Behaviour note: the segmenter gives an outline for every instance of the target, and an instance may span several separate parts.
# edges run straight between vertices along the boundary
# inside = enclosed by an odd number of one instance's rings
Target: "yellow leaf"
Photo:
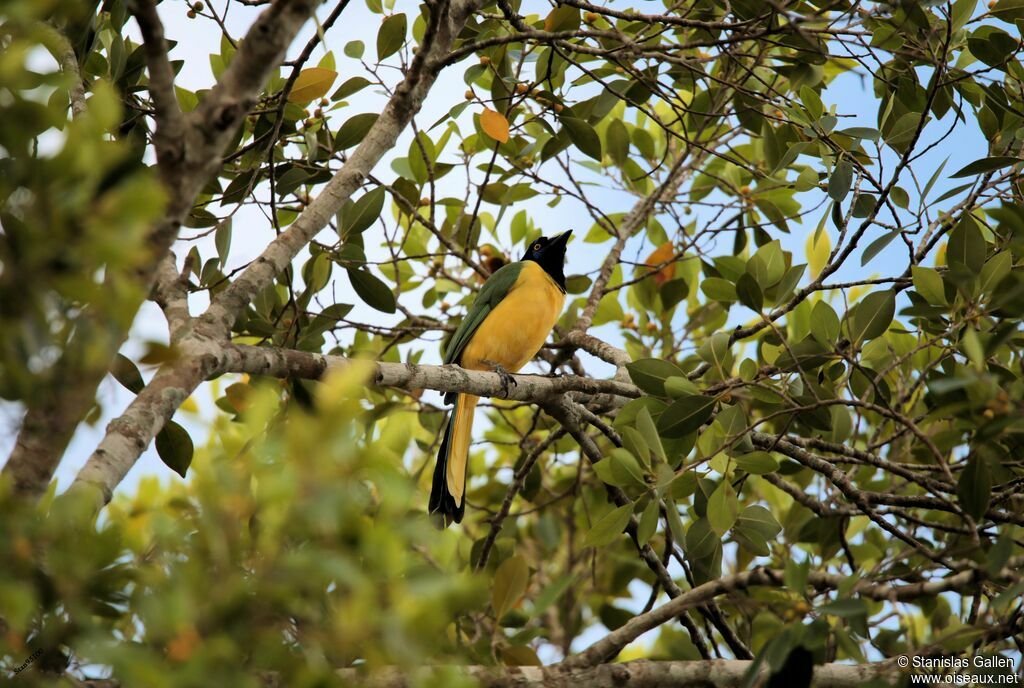
[[[508,121],[502,114],[486,107],[480,117],[480,123],[483,130],[487,135],[501,143],[506,143],[509,139],[510,134]]]
[[[818,276],[827,263],[832,248],[828,233],[824,229],[809,235],[806,244],[806,255],[810,272],[812,278]]]
[[[302,70],[296,79],[288,96],[288,101],[294,103],[308,103],[314,100],[324,97],[333,84],[337,76],[336,71],[320,67],[313,67]]]

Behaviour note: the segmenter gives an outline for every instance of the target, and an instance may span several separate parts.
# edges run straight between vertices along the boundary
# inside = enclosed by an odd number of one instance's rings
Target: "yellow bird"
[[[488,278],[445,350],[444,364],[454,363],[469,370],[495,371],[504,376],[518,371],[536,355],[549,335],[563,309],[565,294],[564,259],[571,230],[551,239],[541,237],[532,243],[522,260],[505,265]],[[442,516],[444,525],[461,522],[465,511],[465,487],[467,479],[467,462],[474,413],[479,397],[467,394],[445,394],[446,403],[455,403],[444,433],[435,468],[428,512]]]

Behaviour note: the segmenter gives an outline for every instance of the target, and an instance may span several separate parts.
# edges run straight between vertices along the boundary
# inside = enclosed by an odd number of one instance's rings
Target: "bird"
[[[519,371],[540,350],[561,314],[565,299],[566,287],[564,268],[566,249],[572,230],[551,238],[541,236],[531,242],[521,261],[506,264],[491,275],[486,281],[444,350],[444,364],[458,364],[465,369],[496,372],[501,375],[506,388],[515,381],[510,374]],[[448,392],[444,398],[445,403],[453,404],[438,453],[427,510],[442,527],[461,522],[465,512],[465,490],[469,447],[474,413],[479,397],[469,394]]]

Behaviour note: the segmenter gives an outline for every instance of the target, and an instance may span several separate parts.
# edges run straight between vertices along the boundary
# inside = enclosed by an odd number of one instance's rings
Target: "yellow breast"
[[[517,372],[540,350],[558,319],[564,304],[564,295],[551,277],[535,262],[527,261],[514,284],[507,295],[480,325],[463,351],[461,363],[466,369],[490,370],[495,363],[509,372]]]

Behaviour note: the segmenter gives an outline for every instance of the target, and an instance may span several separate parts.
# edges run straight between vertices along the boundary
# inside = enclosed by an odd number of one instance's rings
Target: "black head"
[[[536,262],[549,274],[564,292],[565,288],[565,277],[563,272],[567,242],[572,233],[572,229],[562,234],[551,238],[540,236],[531,243],[522,259]]]

